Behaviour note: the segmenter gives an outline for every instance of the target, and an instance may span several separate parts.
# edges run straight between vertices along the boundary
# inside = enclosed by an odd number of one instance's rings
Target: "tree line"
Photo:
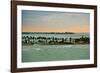
[[[38,36],[40,37],[28,36],[22,36],[22,44],[24,45],[28,45],[41,44],[55,45],[67,44],[65,45],[70,44],[89,44],[89,39],[90,41],[89,37],[86,37],[82,36],[79,38],[74,38],[68,37],[64,38],[50,37],[46,37]]]

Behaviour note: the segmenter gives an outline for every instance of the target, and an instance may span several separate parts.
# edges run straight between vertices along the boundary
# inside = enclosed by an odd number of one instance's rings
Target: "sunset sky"
[[[22,10],[22,32],[89,32],[90,20],[90,14],[88,13],[77,13],[73,12],[75,13],[69,12],[62,12],[46,11],[42,11],[26,10]]]

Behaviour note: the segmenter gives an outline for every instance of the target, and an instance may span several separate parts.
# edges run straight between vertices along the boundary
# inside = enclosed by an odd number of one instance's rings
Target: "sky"
[[[28,10],[22,10],[22,32],[89,32],[90,28],[89,29],[90,23],[90,15],[89,13],[85,13],[71,12],[64,12],[48,11],[44,11]]]

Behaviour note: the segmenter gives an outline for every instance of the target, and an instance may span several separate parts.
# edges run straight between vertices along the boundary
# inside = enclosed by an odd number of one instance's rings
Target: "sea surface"
[[[88,44],[81,44],[71,45],[73,44],[67,45],[69,44],[65,45],[47,45],[36,44],[32,45],[22,45],[22,62],[34,62],[49,61],[56,61],[71,60],[83,60],[90,59],[90,45]],[[79,37],[84,36],[89,37],[89,34],[87,33],[78,33],[76,34],[24,34],[21,36],[33,36],[37,37],[41,36],[46,37],[51,37],[64,38],[68,37],[77,38],[81,38]]]
[[[79,38],[83,36],[88,37],[89,37],[89,33],[80,33],[68,34],[51,34],[53,33],[49,34],[44,34],[40,33],[38,34],[32,33],[34,34],[22,34],[22,36],[29,36],[40,37],[38,36],[45,37],[50,37],[63,38],[70,38],[68,37],[75,38]]]

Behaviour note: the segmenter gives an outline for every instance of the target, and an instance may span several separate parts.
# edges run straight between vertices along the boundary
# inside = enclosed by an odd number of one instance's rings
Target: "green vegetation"
[[[40,37],[28,36],[23,36],[22,39],[22,44],[25,45],[31,45],[38,44],[42,44],[46,45],[44,44],[49,45],[59,45],[66,44],[64,45],[71,44],[89,44],[89,37],[85,37],[83,36],[79,38],[70,38],[72,37],[67,38],[63,38],[49,37],[44,37],[38,36]]]

